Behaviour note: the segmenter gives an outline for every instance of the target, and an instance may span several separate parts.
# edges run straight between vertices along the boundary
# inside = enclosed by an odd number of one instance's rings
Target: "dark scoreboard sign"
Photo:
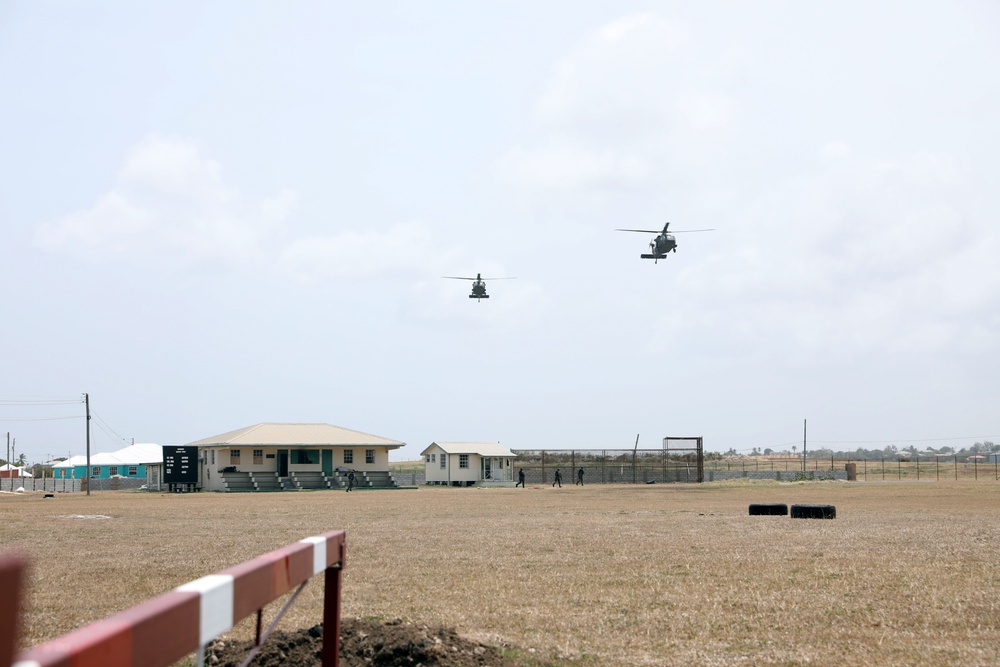
[[[198,480],[197,458],[198,454],[198,447],[192,446],[163,446],[164,466],[164,482],[170,484],[196,484]]]

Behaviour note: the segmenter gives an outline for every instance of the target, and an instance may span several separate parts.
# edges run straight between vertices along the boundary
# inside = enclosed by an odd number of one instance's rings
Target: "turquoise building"
[[[92,454],[90,458],[90,477],[100,479],[121,478],[146,479],[158,477],[163,461],[162,446],[154,443],[139,443],[111,453],[102,453]],[[77,455],[52,466],[55,479],[83,479],[88,477],[86,456]]]

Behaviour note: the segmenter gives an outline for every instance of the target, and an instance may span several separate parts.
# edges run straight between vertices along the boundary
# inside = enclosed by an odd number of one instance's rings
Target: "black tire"
[[[802,504],[791,506],[791,518],[836,519],[836,510],[835,506],[829,505],[813,505]]]
[[[773,503],[769,504],[749,504],[749,515],[788,515],[788,505],[783,503]]]

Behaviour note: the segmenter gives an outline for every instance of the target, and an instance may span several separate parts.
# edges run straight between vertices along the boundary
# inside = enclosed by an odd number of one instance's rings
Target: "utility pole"
[[[637,463],[637,447],[639,439],[639,434],[637,434],[636,441],[634,446],[633,455],[633,464],[632,468],[633,472],[633,484],[637,483],[637,469],[636,471]]]
[[[14,487],[12,462],[8,460],[8,475],[11,480],[10,486],[12,492]],[[16,459],[16,438],[12,440],[11,449],[11,457]]]
[[[90,419],[91,419],[89,407],[89,394],[84,392],[84,396],[86,408],[86,473],[85,477],[86,489],[86,496],[90,495],[91,462],[90,451]]]
[[[8,470],[8,477],[10,474],[10,469],[11,465],[10,460],[10,451],[11,443],[10,434],[11,433],[7,432],[7,457],[6,462]],[[10,489],[13,489],[12,485]]]
[[[803,428],[803,462],[802,467],[803,473],[806,469],[807,440],[807,421],[808,420],[804,419]]]

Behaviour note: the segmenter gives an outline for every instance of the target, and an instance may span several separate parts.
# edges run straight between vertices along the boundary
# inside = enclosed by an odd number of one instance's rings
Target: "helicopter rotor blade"
[[[616,229],[615,231],[635,232],[642,233],[660,234],[667,233],[667,229],[666,227],[661,231],[653,230],[631,229]],[[668,233],[702,232],[711,231],[715,231],[714,227],[709,229],[683,230],[673,230]]]
[[[477,280],[476,278],[468,277],[448,276],[444,276],[441,278],[448,279],[453,279],[468,280],[473,281]]]

